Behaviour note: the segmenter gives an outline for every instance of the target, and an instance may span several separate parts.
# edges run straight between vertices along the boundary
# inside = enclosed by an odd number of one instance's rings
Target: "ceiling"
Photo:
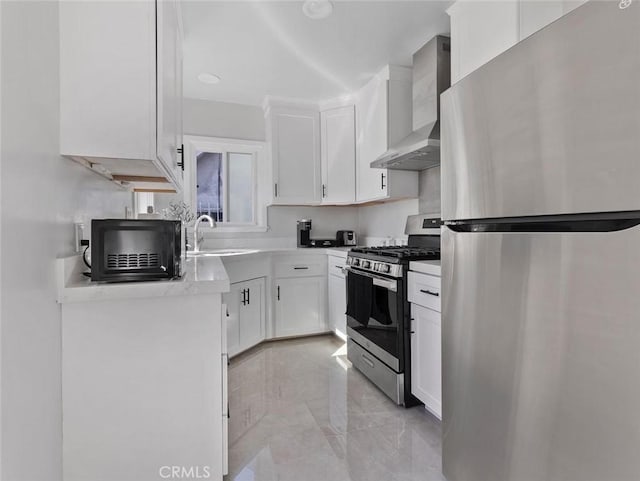
[[[260,105],[266,95],[319,101],[339,97],[358,89],[386,64],[411,66],[411,54],[435,35],[449,32],[449,20],[445,10],[453,2],[426,0],[402,1],[333,1],[333,12],[327,19],[315,20],[306,17],[302,11],[302,1],[224,1],[182,0],[185,39],[184,46],[184,92],[186,97],[255,105]],[[221,77],[220,83],[214,85],[204,84],[196,78],[205,71]]]

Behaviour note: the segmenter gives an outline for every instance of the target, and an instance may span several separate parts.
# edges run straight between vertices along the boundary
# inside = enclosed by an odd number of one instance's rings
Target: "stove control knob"
[[[360,262],[358,258],[353,258],[353,260],[352,264],[356,266],[357,266],[361,263]]]
[[[371,265],[370,261],[363,261],[362,266],[364,268],[370,268]]]
[[[388,265],[381,265],[380,267],[380,271],[384,273],[389,273],[390,271],[390,266]]]

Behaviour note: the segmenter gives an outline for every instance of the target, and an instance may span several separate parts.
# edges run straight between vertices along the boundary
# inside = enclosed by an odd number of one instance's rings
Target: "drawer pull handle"
[[[305,266],[303,267],[294,267],[294,270],[306,270],[310,268]]]
[[[420,289],[420,292],[430,295],[434,296],[439,297],[440,294],[438,292],[434,292],[434,291]]]
[[[361,354],[361,356],[364,362],[370,366],[372,368],[376,367],[375,366],[372,360],[369,359],[365,354]]]

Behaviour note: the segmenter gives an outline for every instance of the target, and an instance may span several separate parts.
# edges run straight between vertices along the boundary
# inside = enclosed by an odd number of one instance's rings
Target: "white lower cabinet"
[[[228,372],[228,368],[229,360],[227,336],[224,335],[228,328],[229,313],[227,304],[222,304],[222,310],[221,317],[222,321],[220,341],[221,341],[221,353],[222,407],[222,459],[221,466],[223,475],[228,475],[228,466],[229,444],[228,430],[229,410]]]
[[[170,477],[169,465],[181,463],[190,466],[210,467],[208,480],[222,481],[226,455],[226,367],[221,297],[219,293],[193,295],[123,299],[111,298],[85,302],[65,302],[61,305],[63,350],[61,360],[63,470],[65,481],[112,481],[117,480],[156,481]]]
[[[275,278],[275,337],[286,337],[321,333],[327,331],[325,308],[326,302],[326,290],[327,280],[326,276]]]
[[[346,306],[347,302],[346,291],[346,278],[342,270],[345,264],[346,259],[336,256],[328,256],[328,302],[329,310],[328,315],[329,329],[341,338],[346,339]]]
[[[441,419],[442,413],[441,359],[441,313],[415,304],[411,304],[412,321],[411,350],[411,378],[412,392],[418,399],[424,403],[426,408]]]
[[[410,271],[408,275],[408,298],[411,304],[411,391],[413,395],[423,402],[426,408],[440,419],[442,415],[442,393],[441,326],[441,277],[414,271]]]
[[[223,296],[223,301],[227,306],[228,313],[227,330],[228,354],[234,356],[256,345],[265,339],[265,277],[231,284],[231,291]]]

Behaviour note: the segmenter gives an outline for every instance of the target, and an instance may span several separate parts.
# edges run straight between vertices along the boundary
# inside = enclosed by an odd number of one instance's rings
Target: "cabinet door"
[[[564,5],[562,0],[549,0],[545,1],[529,0],[525,0],[519,2],[519,41],[529,36],[553,22],[564,14]]]
[[[240,352],[240,310],[242,306],[241,303],[241,292],[243,288],[243,283],[235,283],[231,285],[230,292],[223,294],[222,301],[227,306],[228,314],[226,325],[227,325],[227,351],[229,356],[234,356]]]
[[[278,108],[274,108],[270,114],[274,184],[274,204],[307,204],[320,203],[321,179],[319,133],[319,113],[311,110],[305,110]]]
[[[387,193],[388,173],[386,169],[375,169],[370,167],[370,163],[386,151],[388,147],[388,81],[376,77],[360,90],[357,105],[357,120],[358,144],[359,150],[357,164],[357,201],[363,201],[372,200],[385,197]]]
[[[452,84],[514,45],[519,41],[519,7],[518,2],[491,1],[475,2],[457,1],[448,11],[451,17],[451,28],[452,48],[451,52]]]
[[[177,152],[182,145],[182,37],[179,25],[179,11],[175,0],[156,1],[157,24],[157,157],[171,176],[178,180],[182,180],[182,168],[177,165],[181,160],[181,155]]]
[[[355,201],[356,170],[355,159],[355,109],[353,105],[321,112],[321,158],[322,180],[322,203],[351,203]]]
[[[150,2],[107,2],[73,1],[59,2],[60,50],[60,151],[62,155],[94,158],[127,159],[125,173],[140,175],[159,175],[149,161],[156,157],[156,110],[155,6]]]
[[[346,305],[347,301],[346,296],[346,283],[345,276],[329,275],[328,288],[329,322],[329,326],[330,330],[336,333],[340,338],[346,338]]]
[[[276,279],[275,303],[276,307],[275,333],[276,337],[284,337],[326,332],[325,315],[326,291],[326,277],[308,277],[306,278],[284,278]]]
[[[426,408],[439,418],[441,418],[441,334],[441,313],[411,303],[412,320],[411,326],[412,330],[411,341],[411,392],[424,403]]]
[[[265,308],[264,289],[265,283],[264,278],[254,280],[241,283],[244,293],[244,295],[241,290],[241,301],[239,325],[241,351],[248,349],[263,341],[265,337]]]

